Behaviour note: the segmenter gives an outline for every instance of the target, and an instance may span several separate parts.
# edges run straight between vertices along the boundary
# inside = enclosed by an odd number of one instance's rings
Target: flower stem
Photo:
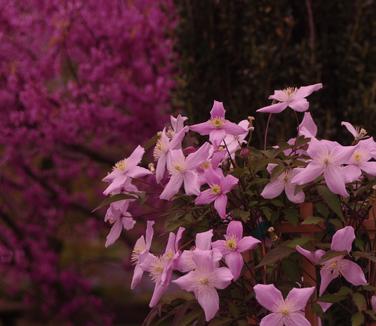
[[[268,131],[269,127],[272,114],[273,113],[269,113],[268,119],[267,121],[265,133],[264,140],[264,150],[266,150],[266,146],[267,142]]]

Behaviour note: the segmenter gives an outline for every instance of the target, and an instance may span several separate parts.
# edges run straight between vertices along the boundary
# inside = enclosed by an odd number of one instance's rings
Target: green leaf
[[[128,199],[136,199],[139,197],[135,194],[127,193],[122,193],[120,194],[113,195],[109,197],[108,197],[101,202],[100,205],[95,208],[95,209],[91,211],[94,212],[102,208],[103,207],[108,205],[114,202],[123,200]]]
[[[352,293],[352,290],[350,288],[346,287],[341,287],[341,288],[337,293],[324,295],[320,297],[320,301],[332,303],[336,303],[341,301],[345,299]]]
[[[372,255],[371,253],[359,251],[354,251],[353,253],[352,251],[352,256],[356,258],[364,258],[369,260],[373,262],[376,262],[376,256]]]
[[[329,210],[327,206],[323,203],[316,203],[315,206],[316,211],[320,214],[319,215],[323,216],[323,217],[327,218],[329,214]]]
[[[304,225],[311,224],[316,224],[314,225],[324,222],[324,219],[320,217],[315,216],[311,216],[307,218],[300,224]]]
[[[299,220],[300,216],[299,211],[295,208],[289,208],[285,210],[284,209],[284,214],[285,218],[290,224],[294,225],[298,225]]]
[[[344,217],[342,212],[341,205],[340,201],[338,196],[334,194],[325,186],[317,186],[317,190],[322,199],[323,199],[328,206],[337,216],[341,218],[342,221],[344,221]]]
[[[264,257],[261,261],[256,267],[257,268],[267,265],[271,265],[287,257],[294,252],[295,252],[295,250],[284,245],[281,245],[269,251]]]
[[[285,245],[290,248],[295,249],[297,245],[302,246],[303,246],[308,243],[312,240],[314,240],[310,237],[299,237],[285,242]]]
[[[354,293],[353,296],[353,301],[356,306],[360,312],[361,311],[366,310],[367,306],[366,300],[364,296],[360,293]]]
[[[360,326],[364,325],[364,315],[360,312],[357,313],[353,315],[351,320],[352,322],[352,326]]]

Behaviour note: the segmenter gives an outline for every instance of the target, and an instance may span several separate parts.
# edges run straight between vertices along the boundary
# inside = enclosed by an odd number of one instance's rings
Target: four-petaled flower
[[[251,236],[247,236],[243,237],[243,224],[239,221],[231,221],[228,225],[226,234],[225,235],[225,240],[218,240],[212,243],[212,247],[218,249],[222,254],[227,265],[232,273],[235,280],[239,278],[242,269],[244,264],[243,258],[241,253],[254,248],[261,241]]]
[[[219,266],[213,251],[205,250],[194,250],[192,258],[195,264],[195,269],[187,274],[173,281],[186,291],[193,292],[196,298],[203,309],[205,314],[206,321],[210,321],[216,314],[219,308],[219,297],[216,289],[224,289],[231,283],[233,276],[231,272],[228,268]]]
[[[282,294],[273,284],[263,285],[265,284],[257,284],[254,288],[256,299],[261,305],[272,313],[261,319],[260,326],[311,326],[310,322],[304,317],[304,310],[310,297],[311,297],[315,289],[314,287],[304,288],[293,288],[284,300]]]
[[[200,193],[195,202],[196,205],[208,204],[214,201],[214,206],[216,210],[221,218],[226,218],[227,194],[238,184],[238,179],[231,175],[224,176],[222,170],[218,169],[216,170],[212,169],[208,169],[205,173],[206,182],[207,182],[210,188]]]
[[[190,126],[190,130],[198,133],[202,135],[209,135],[210,142],[215,146],[219,146],[227,134],[228,135],[238,136],[247,132],[247,129],[225,119],[225,110],[222,102],[214,101],[214,103],[211,112],[211,118],[206,122],[197,124]]]
[[[268,98],[279,102],[259,109],[258,108],[257,112],[271,113],[279,113],[283,111],[288,107],[296,111],[301,112],[307,111],[309,107],[309,103],[306,99],[310,94],[322,88],[322,84],[318,83],[313,85],[305,86],[298,88],[293,87],[289,87],[283,90],[275,90],[273,95]]]

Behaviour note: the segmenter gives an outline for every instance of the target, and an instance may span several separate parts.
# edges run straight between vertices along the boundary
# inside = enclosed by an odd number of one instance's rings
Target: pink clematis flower
[[[112,226],[110,231],[106,238],[105,248],[111,245],[119,238],[123,228],[126,230],[132,230],[136,222],[132,217],[132,216],[128,211],[130,200],[121,200],[119,201],[113,202],[107,210],[105,217],[105,222],[109,222]]]
[[[146,229],[145,236],[141,236],[136,242],[131,255],[131,261],[135,266],[134,272],[131,285],[132,290],[138,285],[142,278],[144,271],[140,265],[144,258],[148,255],[153,237],[154,231],[153,229],[154,221],[147,221],[147,225]]]
[[[340,255],[328,260],[323,263],[320,271],[321,281],[319,292],[321,296],[325,291],[332,280],[342,275],[349,283],[357,286],[367,284],[363,271],[357,264],[349,260],[344,259],[344,255]],[[350,254],[353,242],[355,239],[354,227],[348,226],[337,231],[333,236],[331,244],[331,250],[339,252],[345,251]],[[315,264],[318,264],[323,255],[323,251],[312,253],[313,257],[309,252],[302,248],[297,247],[297,251]]]
[[[206,181],[210,188],[200,193],[198,197],[196,198],[195,203],[197,205],[210,204],[208,203],[214,202],[214,206],[216,210],[221,218],[226,218],[227,194],[238,184],[238,179],[231,175],[224,176],[222,170],[219,169],[217,170],[210,169],[205,172]]]
[[[239,221],[232,221],[228,224],[227,231],[225,237],[226,240],[220,240],[213,242],[212,247],[218,249],[222,254],[225,260],[226,264],[229,268],[235,280],[237,280],[239,277],[244,264],[243,258],[241,253],[252,249],[261,242],[259,240],[251,236],[247,236],[243,237],[243,224]]]
[[[278,176],[274,178],[271,182],[266,185],[261,194],[262,197],[266,199],[272,199],[278,197],[285,190],[286,195],[291,202],[296,203],[300,203],[304,202],[305,196],[304,192],[302,190],[296,191],[296,184],[292,183],[291,179],[299,173],[302,169],[296,168],[297,169],[292,169],[284,171]],[[277,164],[269,163],[267,167],[268,171],[270,175]]]
[[[335,142],[323,140],[320,141],[312,137],[307,152],[311,159],[307,166],[292,178],[291,182],[300,185],[306,184],[314,180],[319,176],[324,175],[325,182],[331,191],[342,196],[347,197],[348,193],[345,186],[345,182],[347,182],[343,168],[343,164],[347,163],[355,148],[351,146],[343,146]]]
[[[120,161],[115,164],[113,171],[104,178],[103,177],[103,181],[111,183],[110,184],[103,193],[105,195],[111,194],[113,192],[124,186],[129,178],[137,178],[145,176],[151,174],[150,170],[137,166],[141,161],[145,151],[143,147],[138,146],[129,157]]]
[[[315,289],[314,287],[304,288],[294,288],[290,291],[285,300],[284,300],[281,292],[272,284],[265,285],[263,284],[257,284],[254,288],[256,299],[259,303],[261,305],[272,313],[261,319],[260,326],[290,326],[294,325],[298,326],[311,326],[310,322],[304,317],[304,310],[310,297],[311,297]]]
[[[307,250],[298,245],[296,247],[297,252],[298,252],[310,261],[312,264],[317,265],[326,252],[323,250],[319,249],[313,252]]]
[[[170,180],[161,194],[160,199],[170,200],[180,189],[183,183],[186,195],[199,195],[200,191],[200,187],[196,170],[201,163],[208,159],[209,156],[210,144],[205,142],[196,152],[189,154],[186,158],[181,150],[172,150],[167,164],[168,169],[171,175]]]
[[[249,133],[250,124],[248,120],[243,120],[238,123],[238,126],[242,127],[244,130],[243,134],[237,135],[227,134],[223,140],[223,143],[226,145],[227,149],[224,149],[227,157],[229,151],[232,158],[234,158],[235,152],[240,149],[242,144],[245,143],[245,139]]]
[[[156,173],[156,180],[159,184],[165,174],[167,162],[168,161],[171,150],[176,150],[181,148],[181,144],[185,135],[188,130],[188,127],[184,127],[178,132],[170,139],[167,134],[165,129],[162,131],[154,149],[153,155],[155,160],[157,160]]]
[[[290,87],[283,90],[275,90],[273,95],[268,98],[280,102],[262,108],[257,110],[257,112],[272,113],[279,113],[283,111],[289,107],[294,110],[300,112],[307,111],[309,107],[309,103],[306,99],[306,97],[322,88],[322,84],[318,83],[313,85],[305,86],[298,88]]]
[[[349,166],[345,168],[347,172],[351,166],[351,172],[354,177],[357,176],[357,180],[361,175],[363,171],[368,174],[374,176],[376,175],[376,162],[369,162],[372,158],[372,153],[375,148],[375,144],[372,138],[366,140],[362,140],[356,145],[352,154],[348,162]]]
[[[214,101],[214,103],[211,112],[211,119],[206,122],[190,126],[190,130],[198,133],[202,135],[209,135],[210,142],[215,146],[218,147],[226,135],[230,135],[237,136],[244,134],[247,130],[240,126],[225,119],[225,110],[222,102]]]
[[[155,285],[152,297],[149,306],[154,307],[159,301],[161,297],[167,289],[171,281],[172,273],[175,268],[177,260],[180,254],[179,247],[179,243],[185,228],[180,227],[178,230],[176,236],[174,233],[170,232],[168,242],[164,254],[158,257],[150,253],[147,254],[142,260],[140,266],[143,270],[149,272],[151,278]]]
[[[184,290],[191,292],[193,292],[196,298],[203,309],[205,314],[206,321],[210,321],[215,315],[219,309],[219,297],[216,289],[224,289],[231,283],[233,276],[230,270],[225,267],[218,267],[218,263],[216,260],[212,251],[207,251],[197,250],[193,252],[193,260],[195,264],[195,269],[187,274],[173,281],[173,282],[177,284]]]

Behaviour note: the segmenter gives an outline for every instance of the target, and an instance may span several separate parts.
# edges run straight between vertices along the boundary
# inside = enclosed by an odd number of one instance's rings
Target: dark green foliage
[[[177,32],[177,51],[180,56],[180,71],[175,100],[176,108],[186,110],[192,122],[203,121],[208,117],[213,99],[224,101],[228,113],[228,117],[237,121],[255,114],[255,110],[270,103],[267,97],[276,89],[322,82],[325,88],[311,97],[311,109],[319,123],[319,136],[333,138],[347,134],[339,125],[342,120],[351,121],[355,124],[361,124],[370,132],[375,133],[376,106],[375,102],[376,86],[375,78],[376,46],[374,41],[376,34],[376,19],[375,2],[371,0],[333,0],[329,1],[317,0],[282,0],[278,1],[256,0],[193,0],[176,2],[181,17]],[[285,112],[276,119],[272,119],[269,144],[294,134],[296,124],[294,116],[291,112]],[[256,114],[256,140],[261,145],[267,115]]]

